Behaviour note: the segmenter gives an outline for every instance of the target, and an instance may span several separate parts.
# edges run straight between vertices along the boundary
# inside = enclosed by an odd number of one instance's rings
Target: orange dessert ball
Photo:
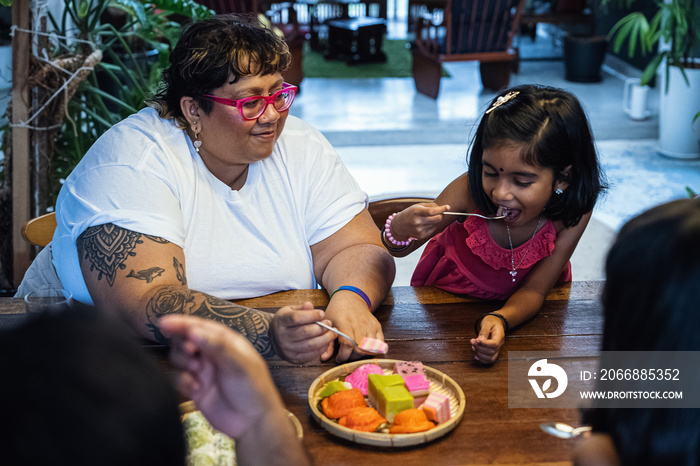
[[[374,432],[378,427],[387,421],[372,407],[358,407],[360,408],[355,408],[346,416],[339,418],[339,424],[354,430],[370,432]]]
[[[411,433],[422,432],[432,428],[436,425],[427,419],[425,412],[419,409],[407,409],[396,414],[393,425],[390,429],[390,433]]]
[[[359,389],[354,388],[334,393],[333,395],[332,395],[322,400],[322,406],[324,414],[328,417],[333,419],[337,419],[342,417],[348,415],[353,408],[362,407],[366,407],[367,404],[362,393]]]

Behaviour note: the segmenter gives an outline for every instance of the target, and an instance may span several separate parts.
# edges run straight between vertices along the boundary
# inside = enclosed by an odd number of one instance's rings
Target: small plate
[[[319,395],[327,383],[331,381],[341,379],[355,371],[359,366],[367,364],[375,364],[381,367],[386,374],[392,374],[395,363],[401,360],[387,359],[365,359],[335,367],[327,371],[317,378],[311,385],[308,392],[308,399],[312,413],[321,426],[332,434],[344,439],[361,444],[388,447],[405,447],[429,442],[443,436],[455,428],[461,420],[466,406],[466,401],[463,391],[455,381],[443,373],[428,366],[423,366],[427,378],[430,382],[430,392],[436,391],[449,396],[451,417],[447,422],[438,425],[428,431],[408,434],[395,434],[357,431],[343,426],[325,416],[319,406],[321,399]]]

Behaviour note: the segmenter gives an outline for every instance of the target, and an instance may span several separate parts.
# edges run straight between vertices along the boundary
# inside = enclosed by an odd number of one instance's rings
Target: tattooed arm
[[[278,355],[292,362],[307,362],[318,358],[335,336],[330,332],[326,332],[312,322],[324,319],[323,311],[314,309],[310,303],[283,307],[274,314],[246,307],[188,288],[184,253],[180,247],[161,238],[142,234],[110,224],[89,227],[77,240],[77,248],[83,277],[95,305],[108,311],[122,313],[140,336],[163,343],[168,342],[160,330],[158,322],[161,317],[170,314],[194,315],[219,322],[238,331],[250,341],[260,354],[267,358]]]

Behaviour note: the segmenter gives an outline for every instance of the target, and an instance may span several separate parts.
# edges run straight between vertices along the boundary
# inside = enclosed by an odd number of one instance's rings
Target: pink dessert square
[[[417,375],[403,376],[404,382],[406,387],[414,398],[417,397],[427,396],[429,392],[430,383],[423,374],[415,374]]]
[[[368,374],[378,374],[383,375],[384,373],[383,369],[379,366],[375,364],[365,364],[360,366],[352,373],[345,378],[345,382],[349,383],[355,388],[359,389],[366,397],[368,393]]]
[[[404,377],[416,375],[420,374],[424,375],[423,364],[419,361],[401,361],[394,364],[394,373],[398,374]]]

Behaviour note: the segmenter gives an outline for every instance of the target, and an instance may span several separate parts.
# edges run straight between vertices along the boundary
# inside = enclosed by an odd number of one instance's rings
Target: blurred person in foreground
[[[98,310],[81,307],[54,315],[42,314],[18,328],[0,331],[0,371],[3,375],[0,392],[3,403],[3,421],[0,425],[0,464],[18,466],[125,466],[172,466],[185,464],[186,449],[176,390],[163,368],[125,329],[123,321]],[[186,366],[181,385],[212,425],[235,440],[236,456],[239,464],[309,464],[309,459],[294,431],[267,369],[266,363],[245,338],[220,324],[188,316],[175,316],[165,324],[174,337],[172,356],[174,367]],[[195,347],[197,355],[182,356]]]
[[[700,300],[700,198],[675,201],[655,207],[632,219],[623,226],[608,254],[606,265],[606,281],[603,293],[604,317],[603,351],[700,352],[700,313],[697,308]],[[579,442],[576,448],[574,464],[578,466],[634,465],[687,466],[700,465],[700,410],[675,408],[621,408],[594,408],[584,412],[583,422],[593,425],[593,433]]]

